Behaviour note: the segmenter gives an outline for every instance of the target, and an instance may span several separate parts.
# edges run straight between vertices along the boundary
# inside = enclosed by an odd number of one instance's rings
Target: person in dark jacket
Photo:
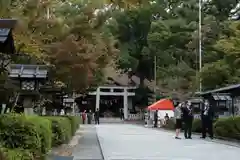
[[[120,119],[123,120],[124,120],[124,112],[122,108],[120,110]]]
[[[156,110],[154,114],[154,128],[157,128],[158,118],[158,111]]]
[[[100,117],[99,109],[97,108],[94,114],[95,124],[99,124],[99,115]]]
[[[206,136],[207,131],[211,139],[213,139],[213,120],[214,116],[213,107],[209,104],[208,100],[205,100],[204,104],[203,104],[201,112],[202,128],[202,136],[201,138],[205,139],[206,137]]]
[[[190,101],[189,101],[187,102],[186,102],[182,110],[183,111],[183,115],[184,129],[184,135],[186,139],[192,139],[191,134],[192,136],[192,125],[194,117],[193,116],[193,109],[192,105]]]

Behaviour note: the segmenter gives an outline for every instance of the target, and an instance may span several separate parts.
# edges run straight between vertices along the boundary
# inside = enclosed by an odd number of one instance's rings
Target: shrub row
[[[0,151],[0,159],[3,160],[33,160],[34,158],[31,152],[27,150],[21,149],[10,149],[2,148]]]
[[[214,133],[215,136],[222,138],[228,138],[233,139],[240,140],[240,117],[228,117],[226,118],[220,118],[215,121],[213,125]],[[197,133],[201,133],[202,129],[202,124],[200,119],[194,119],[192,129],[192,131]],[[174,119],[170,119],[167,124],[167,125],[164,126],[164,128],[169,129],[175,129],[175,123]]]
[[[214,125],[214,131],[215,135],[222,137],[226,137],[232,139],[240,140],[240,117],[230,117],[228,118],[222,118],[217,120]]]
[[[7,160],[20,160],[22,156],[24,160],[32,159],[32,157],[39,158],[44,157],[50,150],[53,146],[57,146],[68,142],[75,133],[80,123],[80,117],[66,116],[53,117],[37,116],[28,116],[17,114],[6,114],[0,116],[0,142],[2,150],[0,151],[4,152]]]

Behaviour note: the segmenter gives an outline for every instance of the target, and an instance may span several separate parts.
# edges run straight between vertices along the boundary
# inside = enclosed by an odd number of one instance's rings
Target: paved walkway
[[[178,140],[174,140],[174,133],[158,130],[147,128],[140,126],[129,124],[101,124],[98,126],[96,126],[99,139],[104,156],[104,160],[228,160],[226,159],[232,160],[240,158],[240,148],[235,147],[214,142],[204,140],[200,140],[199,137],[195,137],[191,140],[184,140],[186,139]],[[83,148],[79,148],[79,153],[84,151],[80,151]],[[90,138],[86,138],[86,141]]]
[[[73,152],[72,156],[74,156],[74,160],[103,160],[103,158],[99,143],[97,136],[96,129],[94,125],[81,125],[81,129],[83,130],[82,134],[82,138],[79,141],[79,143],[75,148]]]

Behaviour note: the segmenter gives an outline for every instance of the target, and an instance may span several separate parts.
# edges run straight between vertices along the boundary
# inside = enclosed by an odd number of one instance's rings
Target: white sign
[[[199,114],[194,114],[194,119],[201,119],[201,115]]]
[[[2,104],[2,107],[1,114],[3,114],[6,108],[6,104]]]

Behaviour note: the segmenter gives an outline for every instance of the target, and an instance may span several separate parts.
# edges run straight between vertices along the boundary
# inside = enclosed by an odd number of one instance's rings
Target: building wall
[[[234,114],[235,115],[240,115],[240,96],[237,96],[233,98]]]

